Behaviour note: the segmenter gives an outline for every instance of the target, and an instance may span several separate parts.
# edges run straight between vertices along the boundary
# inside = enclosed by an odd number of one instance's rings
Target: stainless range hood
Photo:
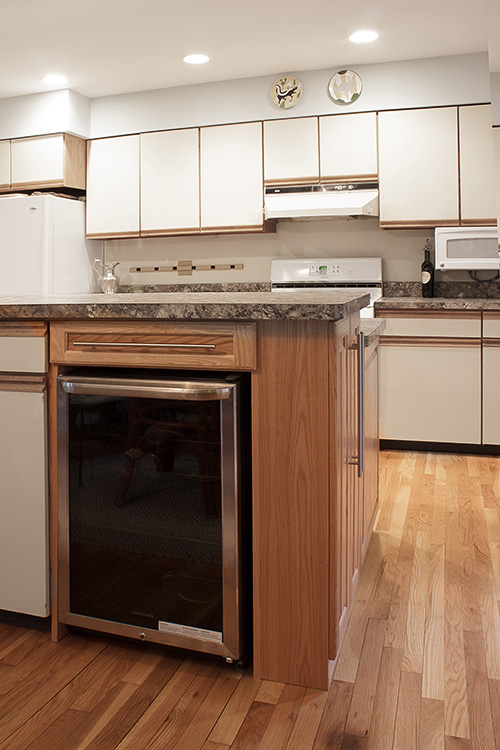
[[[368,216],[378,216],[378,183],[345,183],[347,184],[323,185],[279,186],[267,186],[265,193],[265,219],[288,219],[342,217],[363,215]]]

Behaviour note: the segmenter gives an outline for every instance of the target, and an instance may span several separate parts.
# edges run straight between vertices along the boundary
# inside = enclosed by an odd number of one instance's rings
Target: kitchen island
[[[55,582],[57,578],[57,473],[55,405],[57,373],[74,365],[89,367],[96,365],[246,371],[251,377],[253,589],[253,663],[255,675],[269,680],[326,689],[347,618],[362,558],[372,526],[376,503],[373,482],[360,478],[359,388],[360,326],[359,311],[370,297],[349,292],[319,293],[311,303],[311,295],[258,293],[211,293],[155,295],[87,295],[51,298],[0,298],[0,316],[3,333],[16,337],[22,327],[48,326],[50,347],[49,393],[52,613],[54,638],[61,635]],[[186,353],[174,347],[161,355],[147,346],[160,341],[179,341],[179,335],[192,341],[213,342],[209,355]],[[375,352],[380,325],[371,321],[368,350]],[[376,477],[376,440],[371,440],[367,464]],[[92,345],[79,352],[77,338],[91,333]],[[376,395],[376,362],[370,355],[375,381],[369,392]],[[134,354],[122,347],[134,342]]]

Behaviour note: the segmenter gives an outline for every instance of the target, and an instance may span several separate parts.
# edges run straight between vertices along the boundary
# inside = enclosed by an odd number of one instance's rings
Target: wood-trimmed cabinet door
[[[263,216],[262,122],[247,123],[200,128],[201,212],[201,232],[262,231],[264,223]]]
[[[10,188],[10,141],[4,140],[0,142],[0,188]]]
[[[375,112],[336,115],[328,115],[319,117],[320,158],[320,181],[339,180],[376,180],[378,176],[377,131],[377,116]]]
[[[491,311],[483,311],[483,318],[483,437],[483,443],[487,445],[500,445],[500,391],[499,387],[500,381],[500,313]]]
[[[305,117],[268,121],[264,121],[264,179],[266,184],[306,183],[319,181],[319,154],[318,117]]]
[[[497,220],[497,224],[500,228],[500,126],[495,126],[492,130],[494,160],[495,182],[496,210],[495,215]]]
[[[451,225],[459,225],[458,115],[456,107],[379,112],[378,119],[380,211],[380,225],[389,227]]]
[[[39,187],[67,187],[84,190],[86,184],[85,177],[86,141],[70,134],[59,133],[51,135],[14,139],[10,143],[10,150],[11,188],[16,189],[23,189]]]
[[[334,381],[332,410],[334,422],[333,432],[335,439],[332,444],[334,469],[331,473],[331,493],[332,501],[330,523],[331,552],[330,599],[330,659],[336,657],[346,628],[357,585],[361,563],[361,541],[363,512],[362,503],[362,481],[359,477],[355,458],[359,456],[358,428],[359,424],[358,349],[359,316],[353,316],[334,324],[333,351],[333,363]]]
[[[495,170],[494,166],[491,105],[459,106],[460,162],[460,183],[461,221],[465,224],[479,224],[494,225],[497,219],[496,214]]]
[[[140,155],[140,135],[133,135],[99,139],[88,142],[87,163],[87,197],[86,206],[87,224],[86,228],[87,236],[92,238],[121,237],[138,237],[140,232],[139,197]]]
[[[365,456],[362,491],[363,497],[362,537],[362,558],[365,555],[373,526],[376,511],[378,503],[379,447],[378,374],[378,341],[376,340],[365,349],[365,377],[364,440]]]
[[[140,134],[140,156],[141,174],[140,178],[141,212],[141,236],[176,233],[186,234],[199,232],[200,228],[199,134],[199,128],[193,128]]]

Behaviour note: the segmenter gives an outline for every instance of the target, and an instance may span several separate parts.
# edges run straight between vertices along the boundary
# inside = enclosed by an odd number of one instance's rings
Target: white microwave
[[[453,270],[474,269],[481,270],[485,269],[500,270],[500,258],[498,240],[498,231],[496,227],[474,227],[436,227],[435,232],[435,270]]]

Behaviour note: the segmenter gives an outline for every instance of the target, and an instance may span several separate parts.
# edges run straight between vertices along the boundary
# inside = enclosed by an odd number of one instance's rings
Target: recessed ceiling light
[[[48,74],[41,79],[46,84],[52,86],[56,86],[63,85],[68,83],[68,78],[62,75],[58,74]]]
[[[365,43],[373,41],[377,39],[379,35],[376,31],[368,30],[361,30],[355,32],[349,36],[349,41],[356,43]]]
[[[209,61],[209,56],[202,54],[191,54],[183,57],[183,62],[190,64],[203,64]]]

